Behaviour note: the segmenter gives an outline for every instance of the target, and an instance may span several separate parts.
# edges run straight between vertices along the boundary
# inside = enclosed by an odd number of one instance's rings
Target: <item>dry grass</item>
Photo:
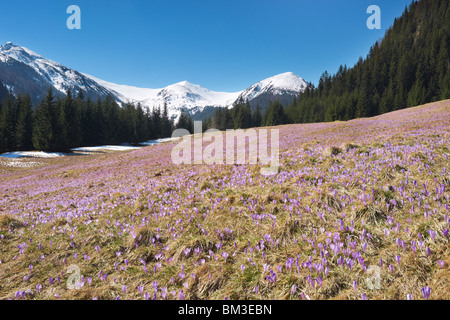
[[[448,168],[447,150],[432,144],[441,140],[448,141],[449,132],[442,132],[440,137],[418,135],[378,138],[379,129],[366,132],[372,137],[366,141],[358,140],[357,134],[347,134],[355,125],[354,121],[324,125],[317,129],[310,125],[299,126],[307,133],[285,147],[279,175],[271,180],[260,176],[260,166],[173,166],[157,161],[170,157],[170,149],[149,152],[91,156],[49,160],[47,168],[9,172],[4,178],[5,183],[16,183],[31,174],[34,180],[49,179],[62,185],[61,189],[50,189],[32,196],[18,197],[24,190],[13,187],[0,193],[0,199],[6,199],[5,206],[17,206],[23,214],[16,215],[0,213],[0,261],[0,299],[14,298],[16,291],[34,290],[28,299],[54,299],[56,294],[62,299],[113,299],[119,296],[126,299],[143,299],[137,288],[143,286],[145,292],[152,294],[154,280],[159,284],[158,299],[162,299],[160,287],[168,287],[167,299],[176,299],[181,289],[188,299],[302,299],[302,292],[312,299],[360,299],[363,293],[371,299],[405,299],[408,293],[420,300],[422,286],[432,287],[432,299],[449,299],[450,259],[448,239],[441,235],[448,226],[442,217],[447,213],[449,179],[441,173]],[[362,254],[366,266],[379,265],[382,258],[381,289],[369,290],[366,285],[367,274],[356,261],[352,270],[337,263],[342,251],[335,258],[329,245],[338,235],[343,247]],[[67,271],[70,265],[78,265],[84,278],[92,278],[92,283],[79,290],[68,290],[65,285],[70,275]],[[328,275],[301,265],[311,260],[315,264],[322,262],[320,246],[327,246]],[[419,231],[431,252],[430,256],[418,247],[416,254],[410,249],[411,241],[417,241]],[[115,169],[110,178],[92,179],[106,167],[105,163]],[[291,269],[286,269],[287,258],[300,259],[300,269],[294,263]],[[314,279],[321,275],[323,284],[311,286],[306,277]],[[436,189],[441,185],[447,186],[444,195],[437,201]],[[269,269],[277,273],[276,285],[268,281]],[[78,179],[86,179],[76,188],[64,185]],[[396,239],[405,240],[406,250],[398,246]],[[41,207],[28,210],[22,203],[30,206],[38,202]],[[415,198],[414,208],[402,193]],[[427,233],[431,228],[437,235],[434,242]],[[59,277],[62,283],[49,284],[49,279]],[[424,217],[425,206],[435,214]],[[99,279],[99,271],[108,275],[106,281]],[[425,196],[422,185],[426,183],[430,196]],[[41,216],[46,216],[46,223],[36,223]],[[35,291],[36,284],[42,284],[41,294]],[[89,197],[90,206],[83,207],[85,197]],[[405,152],[417,144],[421,146],[414,151]],[[17,248],[26,242],[22,255]],[[395,259],[398,254],[402,258],[400,267]],[[437,264],[437,260],[446,262],[441,269]],[[334,137],[340,134],[344,135],[340,142]],[[360,239],[363,234],[370,233],[371,237]],[[368,245],[364,253],[361,248],[366,241]],[[294,284],[297,289],[294,293],[289,292]],[[127,288],[126,295],[121,290],[125,284]],[[355,280],[357,284],[356,293],[352,286]],[[346,228],[339,228],[341,219]],[[286,137],[293,131],[286,129]],[[101,194],[101,199],[91,196]],[[401,229],[395,231],[398,222]]]

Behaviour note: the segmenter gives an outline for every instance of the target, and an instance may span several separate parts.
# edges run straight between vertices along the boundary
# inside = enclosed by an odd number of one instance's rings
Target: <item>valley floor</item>
[[[341,122],[280,126],[281,169],[278,175],[268,177],[260,175],[260,165],[174,165],[171,161],[172,141],[129,152],[39,159],[39,166],[0,166],[0,299],[151,299],[407,299],[408,295],[414,299],[432,299],[450,299],[449,210],[450,99],[370,118]],[[72,288],[79,274],[80,288]]]

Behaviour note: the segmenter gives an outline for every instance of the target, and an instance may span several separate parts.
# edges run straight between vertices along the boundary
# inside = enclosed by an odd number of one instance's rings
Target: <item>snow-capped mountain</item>
[[[277,99],[284,104],[292,102],[293,97],[304,91],[306,89],[307,85],[303,78],[291,72],[286,72],[263,80],[251,86],[239,95],[238,99],[248,100],[252,106],[259,104],[262,109],[266,108],[270,102]]]
[[[89,96],[93,99],[104,98],[108,95],[113,95],[119,102],[125,99],[115,92],[100,85],[95,81],[77,71],[45,58],[34,52],[9,42],[4,45],[0,45],[0,80],[9,90],[12,94],[25,93],[29,93],[34,102],[40,101],[50,86],[53,86],[60,94],[64,94],[69,87],[74,93],[82,90],[85,96]]]
[[[291,72],[287,72],[268,78],[257,83],[253,85],[243,92],[239,97],[244,100],[248,100],[250,101],[264,94],[281,95],[288,93],[297,95],[306,88],[307,84],[302,78]]]
[[[105,87],[116,92],[125,97],[127,101],[140,104],[147,107],[162,106],[167,103],[170,116],[175,117],[180,114],[182,109],[186,110],[197,119],[201,119],[205,116],[210,115],[210,110],[216,107],[229,107],[241,100],[245,101],[248,100],[253,108],[258,104],[263,112],[272,101],[278,100],[284,104],[290,103],[294,96],[305,90],[307,83],[299,76],[291,72],[287,72],[261,81],[251,86],[247,89],[243,91],[229,93],[213,91],[187,81],[180,82],[160,89],[149,89],[115,84],[101,80],[86,74],[89,77]]]
[[[85,75],[103,86],[120,94],[127,102],[138,103],[146,107],[162,106],[167,102],[169,116],[175,117],[179,115],[183,109],[187,111],[191,114],[195,114],[203,111],[205,107],[211,107],[230,106],[236,101],[238,97],[243,91],[231,93],[213,91],[187,81],[183,81],[160,89],[152,89],[142,88],[124,85],[119,85],[102,80],[86,74]]]
[[[140,103],[143,107],[153,108],[167,103],[169,115],[176,119],[183,109],[198,119],[205,117],[216,107],[229,107],[241,99],[248,100],[253,107],[257,104],[264,110],[270,102],[276,99],[283,103],[289,103],[299,92],[305,90],[306,82],[300,77],[291,72],[281,74],[261,81],[242,91],[236,92],[216,92],[186,81],[180,82],[160,89],[141,88],[116,84],[102,80],[90,75],[82,73],[45,58],[26,48],[8,42],[4,45],[0,45],[0,81],[12,94],[27,93],[31,95],[33,102],[39,102],[44,96],[48,88],[52,85],[62,96],[69,87],[74,92],[83,91],[84,95],[93,99],[104,98],[109,95],[113,96],[118,102]]]

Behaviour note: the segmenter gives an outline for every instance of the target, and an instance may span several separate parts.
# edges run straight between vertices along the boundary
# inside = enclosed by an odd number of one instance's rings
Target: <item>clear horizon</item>
[[[234,0],[220,3],[208,1],[130,1],[57,1],[45,0],[37,2],[21,0],[10,2],[0,0],[0,43],[12,42],[76,70],[112,83],[147,88],[162,88],[185,80],[215,91],[232,92],[240,91],[261,80],[285,72],[293,72],[309,82],[316,84],[324,70],[334,74],[340,65],[353,66],[361,56],[365,57],[373,44],[384,36],[385,32],[402,13],[411,0],[348,1],[341,3],[329,0],[312,3],[301,1],[247,1],[243,3]],[[81,30],[70,30],[66,28],[67,7],[74,4],[81,8]],[[378,5],[381,9],[381,30],[369,30],[365,24],[370,15],[365,12],[369,5]]]

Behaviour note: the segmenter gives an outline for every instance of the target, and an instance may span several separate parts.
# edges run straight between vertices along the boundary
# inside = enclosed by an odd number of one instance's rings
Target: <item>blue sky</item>
[[[0,44],[10,41],[77,70],[111,82],[151,88],[158,88],[186,80],[217,91],[235,91],[242,90],[263,79],[281,73],[291,71],[316,84],[324,70],[335,73],[340,64],[354,65],[360,56],[366,56],[370,48],[403,12],[411,0],[236,0],[120,0],[0,0]],[[81,8],[81,30],[70,30],[66,28],[67,7],[73,4]],[[378,5],[381,9],[381,30],[369,30],[365,24],[370,15],[365,12],[370,5]]]

